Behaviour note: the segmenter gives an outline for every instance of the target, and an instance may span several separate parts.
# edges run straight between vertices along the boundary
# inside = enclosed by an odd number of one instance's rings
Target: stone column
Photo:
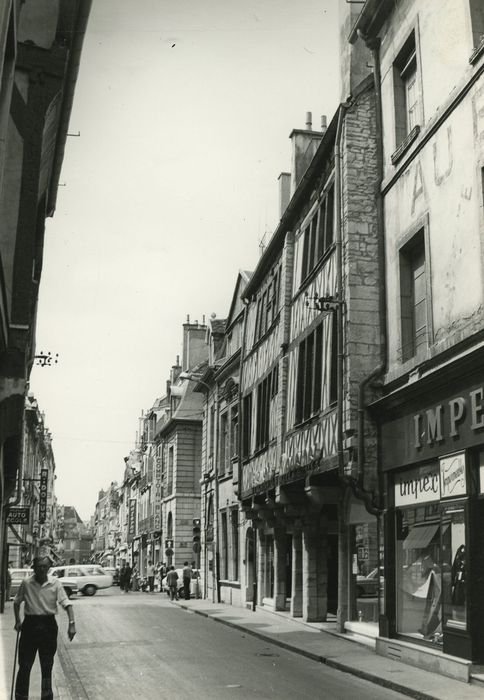
[[[302,606],[303,602],[302,598],[303,582],[302,557],[302,535],[300,529],[295,529],[293,533],[292,542],[292,592],[290,610],[292,617],[302,617]]]
[[[305,621],[312,622],[325,621],[327,611],[327,591],[326,554],[325,539],[321,539],[321,528],[315,518],[310,518],[303,527],[302,537],[303,545],[302,549],[303,569],[303,605],[302,616]]]
[[[284,528],[280,527],[274,529],[274,602],[275,610],[286,610],[286,556],[287,536]]]

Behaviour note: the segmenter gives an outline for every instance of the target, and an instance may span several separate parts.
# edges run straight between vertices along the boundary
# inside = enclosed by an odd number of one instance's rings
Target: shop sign
[[[384,470],[394,469],[404,465],[431,459],[439,459],[441,455],[462,451],[467,448],[480,445],[484,442],[484,385],[481,383],[462,388],[460,394],[440,398],[438,402],[424,406],[417,411],[383,422],[381,426],[382,446],[382,465]]]
[[[48,481],[48,469],[41,469],[40,474],[40,485],[39,508],[39,524],[45,523],[47,514],[47,503]]]
[[[461,496],[467,495],[465,453],[460,453],[440,459],[440,481],[441,497],[443,498]]]
[[[11,507],[8,512],[6,519],[7,524],[28,525],[30,520],[30,507]]]
[[[394,494],[395,496],[395,506],[407,506],[416,505],[440,499],[439,468],[437,464],[432,464],[403,472],[395,476]]]
[[[132,538],[135,534],[136,530],[136,499],[132,498],[129,502],[128,521],[128,536]]]

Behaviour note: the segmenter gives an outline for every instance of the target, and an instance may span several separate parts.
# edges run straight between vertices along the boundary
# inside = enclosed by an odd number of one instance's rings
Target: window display
[[[440,504],[436,503],[398,511],[396,554],[397,560],[397,632],[441,645],[443,641],[443,627],[466,629],[466,565],[465,542],[465,503]]]
[[[430,641],[438,644],[442,644],[442,621],[441,617],[442,583],[440,564],[440,536],[441,532],[439,504],[430,504],[420,507],[405,509],[397,512],[396,577],[397,585],[397,632]]]
[[[465,629],[467,620],[466,607],[466,559],[465,536],[465,505],[461,503],[457,503],[444,506],[442,516],[442,527],[443,531],[442,542],[442,560],[443,600],[444,609],[443,614],[445,626],[450,627]]]

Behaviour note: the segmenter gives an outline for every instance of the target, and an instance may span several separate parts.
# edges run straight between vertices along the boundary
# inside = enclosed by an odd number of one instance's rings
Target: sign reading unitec
[[[465,452],[444,457],[440,461],[401,472],[395,476],[394,492],[395,500],[395,506],[399,507],[420,505],[425,503],[439,500],[443,498],[461,497],[467,494],[465,458]]]

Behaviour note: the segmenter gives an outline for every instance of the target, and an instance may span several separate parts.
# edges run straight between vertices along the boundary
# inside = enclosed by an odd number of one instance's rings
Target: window
[[[231,413],[230,438],[230,455],[231,459],[237,458],[238,454],[238,406],[233,406]]]
[[[239,577],[239,541],[238,518],[238,509],[231,510],[232,547],[232,580],[237,581]]]
[[[280,290],[280,266],[276,266],[268,276],[266,283],[260,294],[257,304],[256,322],[255,329],[255,341],[257,342],[267,331],[271,326],[276,317],[279,308]]]
[[[227,513],[223,512],[221,515],[221,578],[228,581],[228,550]]]
[[[415,33],[412,32],[400,52],[393,66],[394,86],[395,128],[396,146],[400,145],[412,133],[416,134],[420,119],[420,93],[418,80],[417,59]]]
[[[250,456],[251,446],[252,415],[252,392],[246,396],[243,397],[242,408],[242,427],[243,431],[242,436],[242,455],[245,459]]]
[[[419,350],[427,345],[427,285],[424,234],[423,228],[400,252],[401,321],[402,347],[402,360],[405,361],[415,356]]]
[[[174,459],[174,448],[172,445],[168,450],[168,458],[167,481],[167,495],[171,494],[173,490],[173,481]]]
[[[309,418],[321,408],[322,375],[323,351],[322,349],[323,331],[323,324],[321,324],[301,342],[299,348],[297,379],[296,402],[296,423],[300,423]]]
[[[305,279],[315,267],[319,261],[332,244],[334,240],[334,185],[331,184],[324,196],[320,206],[309,223],[306,227],[303,234],[303,245],[301,275],[301,282]]]
[[[228,415],[228,411],[227,411],[220,416],[220,421],[219,466],[219,472],[222,476],[228,468],[229,454],[230,449],[229,444]]]
[[[213,403],[210,408],[210,413],[209,436],[209,456],[212,457],[214,453],[215,428],[215,408]]]
[[[269,374],[258,386],[257,391],[257,413],[256,436],[256,449],[260,449],[264,447],[269,443],[270,437],[270,427],[271,401],[277,393],[278,389],[278,369],[276,366]]]
[[[470,8],[473,43],[473,47],[478,48],[484,39],[484,6],[481,0],[470,0]]]

